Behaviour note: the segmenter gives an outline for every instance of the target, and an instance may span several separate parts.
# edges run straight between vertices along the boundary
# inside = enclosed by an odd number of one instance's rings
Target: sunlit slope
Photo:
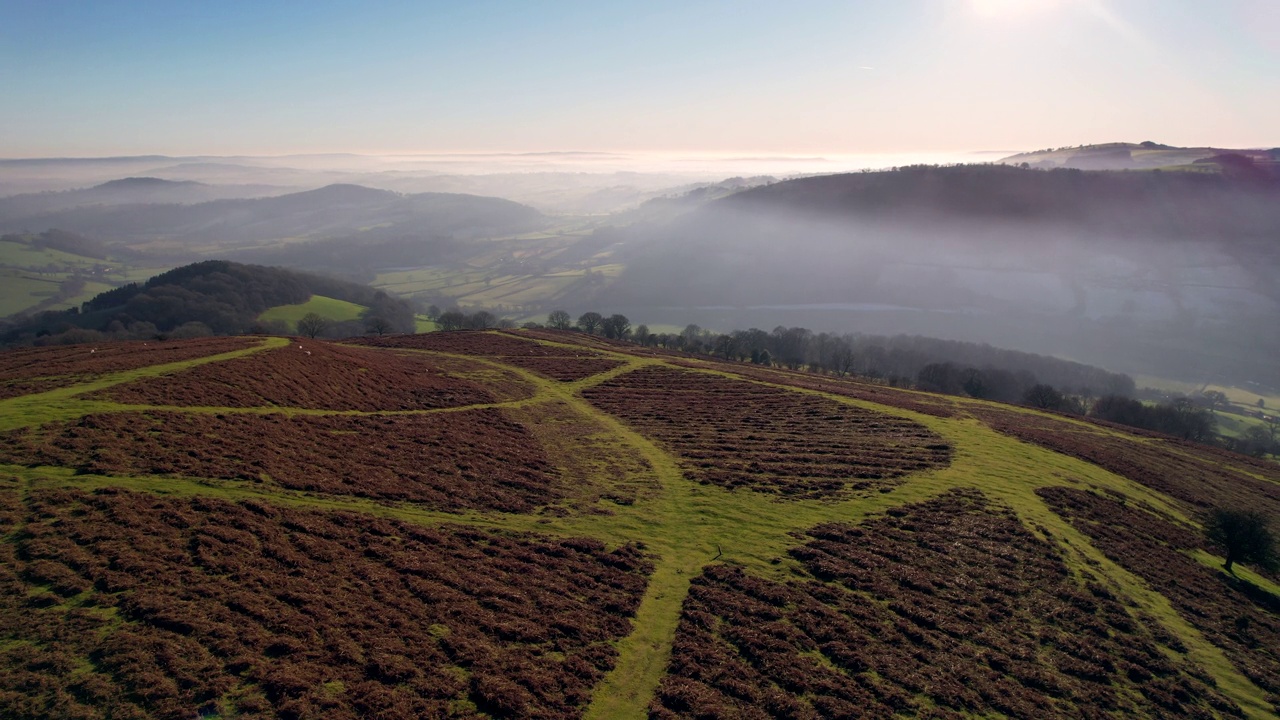
[[[1280,512],[1280,468],[1249,459],[1031,411],[821,376],[658,353],[577,334],[544,332],[393,335],[349,345],[269,338],[112,345],[110,354],[74,347],[0,354],[0,524],[0,620],[0,715],[7,717],[528,717],[1273,717],[1280,702],[1280,587],[1244,567],[1235,580],[1222,574],[1197,530],[1207,508],[1230,503]]]
[[[334,321],[356,320],[366,310],[365,306],[320,295],[313,295],[306,302],[272,307],[260,314],[259,319],[263,321],[283,321],[293,328],[301,318],[310,313],[315,313],[324,318]]]

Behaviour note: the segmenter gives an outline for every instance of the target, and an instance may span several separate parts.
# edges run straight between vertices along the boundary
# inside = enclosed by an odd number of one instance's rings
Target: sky
[[[350,153],[388,154],[583,151],[765,157],[1023,150],[1112,141],[1247,147],[1280,146],[1280,0],[938,0],[554,2],[244,1],[0,0],[0,157]]]

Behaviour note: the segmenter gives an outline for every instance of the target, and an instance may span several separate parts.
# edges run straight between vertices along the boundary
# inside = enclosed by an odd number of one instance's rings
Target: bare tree
[[[614,314],[602,321],[601,326],[603,333],[607,338],[621,340],[625,340],[630,330],[630,320],[623,315],[619,314]]]
[[[568,330],[572,328],[572,323],[570,315],[565,310],[554,310],[548,314],[547,325],[550,328],[560,330]]]
[[[468,317],[467,324],[468,328],[483,330],[495,327],[497,323],[497,319],[493,314],[483,310],[480,310]]]
[[[1027,390],[1023,398],[1024,404],[1037,408],[1044,409],[1057,410],[1062,406],[1064,399],[1062,394],[1050,385],[1044,384],[1036,384]]]
[[[726,360],[730,360],[734,359],[740,351],[740,338],[734,334],[730,333],[717,336],[714,342],[714,352]]]
[[[453,309],[439,315],[436,322],[441,330],[447,331],[451,331],[464,329],[467,325],[467,316],[459,310]]]
[[[857,360],[857,356],[851,343],[847,338],[842,337],[837,339],[833,342],[832,357],[832,368],[838,377],[843,377],[852,373]]]
[[[1232,573],[1232,565],[1237,562],[1255,564],[1267,570],[1275,569],[1277,565],[1274,538],[1270,531],[1268,518],[1260,512],[1251,510],[1215,509],[1204,526],[1206,537],[1210,543],[1224,551],[1225,555],[1224,569]]]
[[[381,336],[394,330],[391,322],[379,316],[371,316],[365,319],[365,328],[368,333],[375,334]]]
[[[593,311],[582,314],[578,319],[577,324],[580,329],[589,334],[595,334],[602,326],[604,319],[599,313]]]
[[[313,339],[318,335],[324,332],[331,324],[329,320],[314,312],[309,312],[297,321],[297,331],[301,334]]]
[[[652,341],[653,336],[646,324],[640,324],[633,332],[633,341],[642,345],[649,345]]]

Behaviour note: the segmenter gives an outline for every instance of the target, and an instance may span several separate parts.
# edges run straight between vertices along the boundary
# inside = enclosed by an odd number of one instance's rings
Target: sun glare
[[[1053,9],[1064,4],[1066,0],[969,0],[970,7],[978,15],[991,18],[1006,18],[1021,17],[1034,14]]]

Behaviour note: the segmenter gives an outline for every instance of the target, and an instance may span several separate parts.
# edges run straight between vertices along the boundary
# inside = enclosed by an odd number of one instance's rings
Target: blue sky
[[[1280,3],[1275,0],[851,0],[843,2],[411,2],[160,2],[0,0],[0,85],[7,117],[0,125],[0,157],[140,154],[279,154],[313,152],[389,153],[578,150],[742,154],[840,154],[1022,149],[1116,140],[1235,146],[1280,146]]]

